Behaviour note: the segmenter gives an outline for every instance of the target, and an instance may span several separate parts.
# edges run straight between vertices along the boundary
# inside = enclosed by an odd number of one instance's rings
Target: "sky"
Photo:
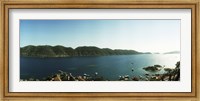
[[[180,20],[20,20],[20,48],[29,45],[50,45],[54,46],[58,45],[62,45],[66,47],[70,47],[75,48],[81,46],[95,46],[100,48],[123,49],[135,50],[141,52],[157,52],[161,53],[173,51],[180,51]]]

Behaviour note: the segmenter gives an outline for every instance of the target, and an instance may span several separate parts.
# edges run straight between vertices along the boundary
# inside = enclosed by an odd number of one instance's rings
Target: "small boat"
[[[132,68],[132,73],[134,70],[134,68]]]

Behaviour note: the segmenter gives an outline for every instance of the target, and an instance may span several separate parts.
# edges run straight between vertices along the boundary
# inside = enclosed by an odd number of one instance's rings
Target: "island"
[[[156,65],[152,66],[148,66],[143,68],[144,70],[149,71],[155,72],[156,71],[160,71],[163,67],[160,65]]]
[[[172,51],[170,52],[166,52],[163,54],[180,54],[180,51]]]

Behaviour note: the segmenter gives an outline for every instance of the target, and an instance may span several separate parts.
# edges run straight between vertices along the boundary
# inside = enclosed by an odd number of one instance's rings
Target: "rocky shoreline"
[[[133,76],[125,75],[119,76],[117,80],[113,80],[116,81],[180,81],[180,61],[176,63],[176,67],[173,69],[169,68],[165,68],[159,65],[157,65],[145,67],[143,69],[147,71],[159,71],[164,68],[165,72],[166,73],[160,74],[147,74],[149,73],[142,75],[137,76]],[[58,70],[58,73],[54,73],[56,74],[44,78],[40,80],[41,79],[30,78],[26,79],[22,79],[19,81],[111,81],[107,79],[106,79],[102,76],[99,75],[98,72],[95,72],[95,73],[91,75],[83,73],[85,74],[81,75],[75,76],[71,73],[68,73],[61,70]]]

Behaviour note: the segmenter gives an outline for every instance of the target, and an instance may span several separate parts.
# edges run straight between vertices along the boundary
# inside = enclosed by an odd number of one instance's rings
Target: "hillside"
[[[20,54],[21,56],[30,57],[62,57],[79,56],[98,56],[115,55],[126,55],[139,54],[143,54],[140,52],[138,52],[134,50],[124,50],[118,49],[114,50],[107,48],[101,48],[103,49],[93,46],[84,46],[78,47],[74,49],[70,47],[58,46],[51,46],[47,45],[37,46],[30,45],[28,46],[27,46],[20,48]]]
[[[167,52],[163,54],[180,54],[180,51],[170,51],[172,52]]]

